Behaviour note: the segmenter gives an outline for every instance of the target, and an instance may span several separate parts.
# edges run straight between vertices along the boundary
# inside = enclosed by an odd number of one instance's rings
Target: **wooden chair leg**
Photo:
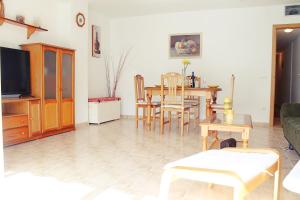
[[[160,123],[160,129],[161,135],[163,133],[164,129],[164,111],[165,110],[161,109]]]
[[[189,132],[190,120],[190,111],[187,112],[188,117],[187,120],[188,120],[187,123],[188,121],[187,128],[187,134]]]
[[[146,122],[146,110],[147,109],[143,108],[143,120],[142,118],[143,121],[144,126]]]
[[[180,127],[180,112],[177,112],[177,127]]]
[[[153,111],[152,116],[153,126],[155,129],[156,115],[156,107],[153,107],[152,111],[153,109],[152,113]]]
[[[169,129],[171,129],[171,125],[172,115],[171,111],[168,111],[168,115],[169,125]]]
[[[183,136],[184,128],[184,112],[182,109],[181,114],[181,136]]]
[[[137,105],[136,108],[136,114],[135,118],[136,122],[136,128],[138,128],[139,118],[139,111],[138,113],[139,109]]]
[[[195,106],[194,118],[195,124],[197,127],[197,123],[199,119],[199,114],[200,116],[199,112],[200,112],[198,105],[196,108]]]

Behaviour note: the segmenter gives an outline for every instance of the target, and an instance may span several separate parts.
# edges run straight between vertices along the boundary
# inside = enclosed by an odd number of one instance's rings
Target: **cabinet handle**
[[[24,135],[26,133],[23,132],[20,134]]]

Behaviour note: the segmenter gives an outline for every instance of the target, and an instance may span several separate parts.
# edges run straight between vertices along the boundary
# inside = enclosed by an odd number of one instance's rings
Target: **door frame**
[[[274,115],[275,97],[275,91],[276,87],[275,83],[276,81],[276,59],[277,35],[277,30],[280,30],[289,28],[293,29],[300,28],[300,23],[296,23],[292,24],[277,24],[273,25],[272,36],[272,61],[271,80],[271,87],[270,106],[269,125],[271,127],[275,126],[274,125]]]

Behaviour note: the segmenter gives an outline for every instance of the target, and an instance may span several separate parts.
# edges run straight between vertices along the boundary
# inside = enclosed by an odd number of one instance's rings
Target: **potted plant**
[[[97,123],[97,124],[118,119],[120,119],[121,102],[121,98],[116,96],[116,92],[121,75],[126,63],[130,50],[130,49],[121,54],[119,58],[116,67],[114,64],[114,60],[112,56],[104,56],[105,61],[106,77],[107,97],[91,98],[89,100],[89,123]]]

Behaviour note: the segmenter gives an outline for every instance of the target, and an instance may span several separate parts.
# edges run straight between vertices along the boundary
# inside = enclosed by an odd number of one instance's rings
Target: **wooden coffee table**
[[[251,115],[235,114],[231,117],[231,119],[222,113],[223,114],[214,114],[204,120],[200,121],[201,132],[202,140],[202,147],[203,151],[205,151],[209,149],[214,143],[218,141],[218,131],[229,132],[237,132],[242,134],[243,147],[245,148],[248,147],[249,134],[251,129],[252,129],[252,124]],[[208,139],[209,133],[214,133],[215,138],[213,142],[208,149]]]

